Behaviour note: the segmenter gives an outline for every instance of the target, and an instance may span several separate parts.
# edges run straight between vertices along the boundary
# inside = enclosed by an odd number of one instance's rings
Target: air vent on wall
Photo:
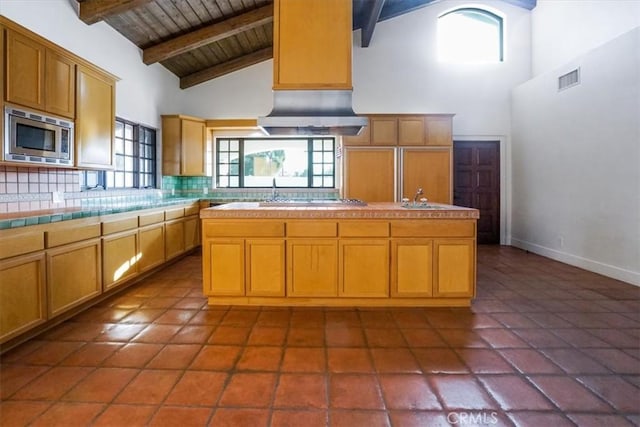
[[[564,90],[574,86],[580,84],[580,68],[577,68],[563,75],[558,78],[558,91]]]

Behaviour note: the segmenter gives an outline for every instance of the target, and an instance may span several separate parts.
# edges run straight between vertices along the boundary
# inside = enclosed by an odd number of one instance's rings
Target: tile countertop
[[[479,219],[479,211],[475,209],[434,203],[430,203],[428,208],[403,208],[400,203],[370,203],[364,206],[345,205],[341,206],[266,206],[258,202],[236,202],[200,210],[201,219],[230,218],[350,218],[402,219],[406,218],[471,219]]]
[[[146,209],[158,208],[175,205],[191,203],[210,199],[194,198],[168,198],[150,202],[129,204],[120,202],[116,203],[112,206],[106,205],[97,207],[89,207],[85,208],[81,207],[53,209],[36,211],[24,211],[0,214],[0,230],[26,226],[50,223],[94,216],[99,216]]]

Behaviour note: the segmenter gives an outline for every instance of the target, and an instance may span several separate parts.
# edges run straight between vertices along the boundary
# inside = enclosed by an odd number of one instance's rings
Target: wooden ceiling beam
[[[98,22],[116,14],[123,13],[127,11],[138,7],[150,2],[152,0],[86,0],[79,3],[79,18],[85,23],[89,25]]]
[[[362,28],[361,33],[361,47],[365,48],[369,46],[373,35],[374,30],[380,16],[380,14],[385,3],[385,0],[375,0],[373,5],[371,7]]]
[[[273,47],[269,47],[231,60],[186,76],[180,79],[180,88],[185,89],[218,77],[267,60],[273,57]]]
[[[165,60],[189,51],[232,36],[273,21],[273,6],[270,4],[251,11],[171,39],[143,50],[143,62],[148,65]]]

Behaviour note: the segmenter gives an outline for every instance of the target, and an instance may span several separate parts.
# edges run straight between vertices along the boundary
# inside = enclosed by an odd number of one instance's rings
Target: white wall
[[[574,58],[623,34],[640,25],[640,1],[634,0],[582,0],[578,1],[538,0],[537,5],[532,12],[532,52],[533,74],[536,75],[557,67]]]
[[[530,12],[499,1],[467,2],[447,0],[377,24],[371,44],[368,48],[360,48],[360,31],[354,33],[353,59],[354,111],[362,113],[401,112],[430,113],[455,113],[454,132],[459,135],[508,135],[510,131],[510,89],[530,78]],[[439,64],[436,55],[436,22],[438,15],[453,8],[465,5],[477,5],[481,3],[506,16],[506,62],[484,66]],[[267,61],[186,90],[187,100],[184,110],[191,114],[210,118],[253,117],[269,114],[272,106],[272,61]]]
[[[513,91],[512,178],[512,243],[517,246],[575,265],[635,284],[640,286],[640,28],[637,28],[520,86]],[[580,66],[582,81],[580,85],[557,92],[557,76]]]
[[[183,95],[179,88],[179,83],[176,77],[159,64],[147,66],[142,63],[140,50],[134,45],[105,23],[101,22],[89,26],[80,21],[68,0],[0,0],[0,14],[57,44],[120,78],[116,86],[116,116],[155,127],[160,128],[160,114],[181,112]]]

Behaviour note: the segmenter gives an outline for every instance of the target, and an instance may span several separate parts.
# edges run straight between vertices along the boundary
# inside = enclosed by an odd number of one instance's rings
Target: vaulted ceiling
[[[273,9],[272,0],[77,0],[79,19],[88,24],[104,21],[141,49],[143,53],[142,60],[147,65],[159,62],[170,71],[180,78],[180,87],[184,89],[271,58],[273,54]],[[353,0],[353,29],[362,29],[362,47],[367,47],[372,41],[376,23],[414,10],[440,0]],[[531,10],[536,6],[536,0],[503,0],[508,3]]]

